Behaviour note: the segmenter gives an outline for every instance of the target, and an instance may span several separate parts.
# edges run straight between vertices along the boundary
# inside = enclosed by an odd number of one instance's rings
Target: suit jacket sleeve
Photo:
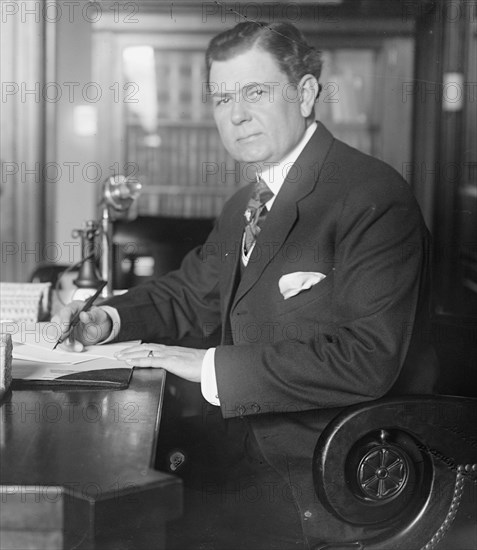
[[[381,181],[376,177],[365,185],[353,186],[343,200],[341,213],[336,222],[334,268],[328,275],[331,295],[330,302],[329,322],[316,325],[317,330],[307,330],[300,309],[296,310],[295,324],[302,329],[299,338],[282,337],[267,344],[247,344],[218,347],[215,354],[217,382],[223,415],[227,417],[268,412],[289,412],[317,408],[342,406],[382,396],[388,392],[398,377],[411,341],[425,270],[427,242],[427,233],[417,205],[407,185],[394,171],[388,170]],[[311,300],[304,306],[310,319],[310,308],[321,308],[321,302]]]
[[[208,337],[220,326],[220,308],[218,278],[218,270],[220,262],[219,249],[216,245],[218,229],[214,228],[207,241],[202,247],[198,247],[186,255],[179,269],[171,272],[161,278],[133,287],[124,295],[109,299],[105,304],[115,307],[119,313],[121,321],[121,328],[116,340],[140,339],[149,342],[175,343],[190,337],[195,338],[194,342],[206,342]]]

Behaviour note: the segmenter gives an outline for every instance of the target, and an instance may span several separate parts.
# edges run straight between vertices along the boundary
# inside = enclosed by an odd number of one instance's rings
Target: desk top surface
[[[179,480],[168,474],[159,472],[152,469],[159,430],[165,380],[165,371],[154,369],[135,369],[129,388],[122,390],[65,389],[40,387],[32,390],[15,390],[5,396],[0,408],[0,451],[1,455],[0,484],[5,485],[44,486],[61,486],[64,491],[76,493],[80,490],[85,498],[99,499],[118,492],[134,490],[140,486],[180,484]]]

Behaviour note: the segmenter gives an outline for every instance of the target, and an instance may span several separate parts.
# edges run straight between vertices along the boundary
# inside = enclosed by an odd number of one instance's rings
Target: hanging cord
[[[68,267],[63,271],[61,273],[58,277],[55,286],[55,290],[58,301],[64,306],[68,304],[63,301],[60,295],[59,288],[60,283],[64,275],[80,267],[87,261],[95,257],[95,253],[93,252],[78,262]]]

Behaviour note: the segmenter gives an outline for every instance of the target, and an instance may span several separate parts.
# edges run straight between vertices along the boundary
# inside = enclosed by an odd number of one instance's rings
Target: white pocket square
[[[279,281],[279,289],[285,300],[290,298],[300,293],[301,292],[310,288],[326,278],[326,275],[319,272],[294,272],[282,276]]]

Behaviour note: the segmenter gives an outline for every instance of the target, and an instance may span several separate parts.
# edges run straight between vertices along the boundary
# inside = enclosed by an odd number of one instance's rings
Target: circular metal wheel
[[[412,436],[403,431],[394,429],[381,429],[367,434],[361,438],[348,450],[342,449],[343,454],[340,459],[328,462],[322,484],[325,494],[328,508],[336,515],[352,524],[373,526],[379,528],[379,524],[401,522],[423,505],[423,500],[432,481],[432,464],[429,457],[419,449]]]
[[[401,449],[393,445],[387,444],[382,444],[370,449],[362,458],[358,466],[357,473],[357,483],[364,497],[381,502],[394,498],[404,489],[409,478],[411,467],[407,455],[401,451]]]

